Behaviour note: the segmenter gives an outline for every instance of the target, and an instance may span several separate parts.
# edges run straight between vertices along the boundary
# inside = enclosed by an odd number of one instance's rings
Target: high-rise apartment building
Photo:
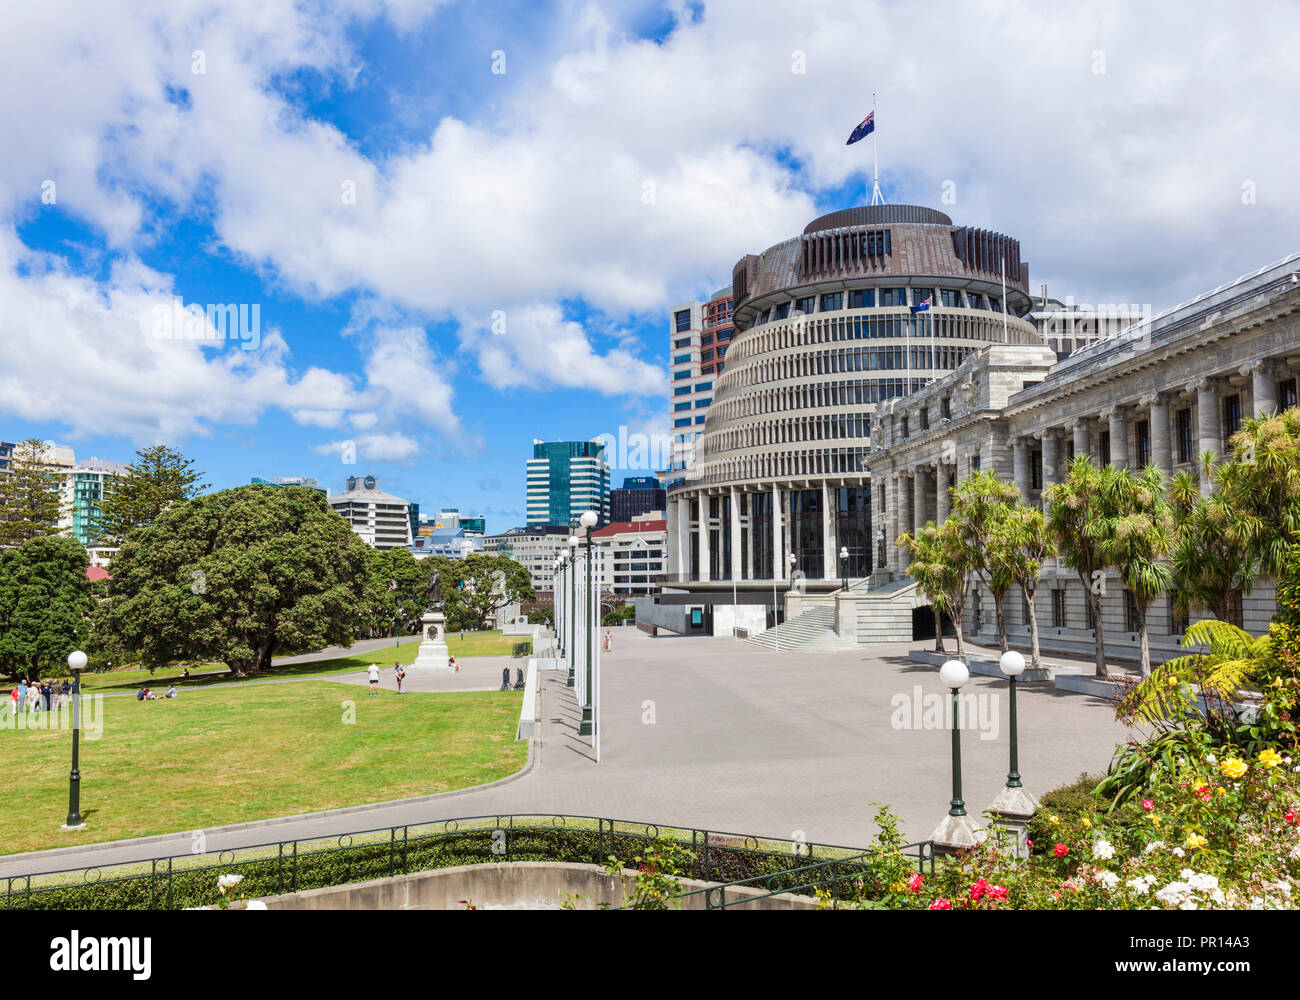
[[[609,521],[610,468],[605,459],[605,447],[600,441],[571,441],[545,442],[534,439],[533,456],[526,465],[526,525],[568,525],[587,510],[596,510],[601,524]]]
[[[670,409],[672,425],[672,442],[668,484],[682,481],[684,470],[691,464],[695,443],[703,429],[707,409],[713,398],[714,379],[724,371],[724,359],[734,333],[732,288],[728,287],[715,292],[708,302],[693,301],[682,303],[670,311]]]
[[[610,490],[610,515],[611,523],[629,522],[641,515],[666,511],[666,492],[662,483],[657,476],[626,477],[621,488]]]
[[[62,477],[60,492],[61,506],[59,528],[75,537],[85,547],[99,540],[99,524],[102,502],[107,492],[112,489],[112,480],[127,473],[128,465],[121,463],[92,458],[69,467],[59,466]]]
[[[347,478],[345,491],[330,499],[330,506],[348,521],[357,535],[377,549],[387,549],[410,546],[412,539],[410,515],[411,504],[403,499],[379,490],[375,476],[356,477],[352,476]]]

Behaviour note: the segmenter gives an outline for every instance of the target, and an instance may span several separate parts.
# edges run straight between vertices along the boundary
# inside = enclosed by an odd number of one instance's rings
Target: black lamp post
[[[599,518],[595,511],[587,510],[580,516],[580,525],[585,529],[586,593],[585,651],[585,686],[579,735],[593,735],[595,731],[593,708],[593,654],[592,641],[595,623],[594,618],[592,579],[592,530]]]
[[[87,655],[78,649],[68,656],[67,663],[73,674],[73,729],[72,762],[69,787],[69,805],[68,814],[63,829],[68,830],[78,830],[86,828],[79,809],[79,787],[80,783],[79,760],[80,694],[80,672],[87,664]]]
[[[568,670],[566,686],[571,688],[575,686],[576,626],[577,628],[576,577],[576,558],[579,541],[576,535],[571,535],[568,540],[569,550],[569,566],[570,608],[568,616],[569,621]]]
[[[1006,788],[1021,788],[1022,784],[1018,768],[1017,706],[1016,699],[1017,680],[1025,668],[1025,661],[1023,655],[1014,650],[1009,650],[1001,655],[999,662],[1000,670],[1009,678],[1010,753],[1009,770],[1006,783]]]
[[[940,667],[940,678],[943,685],[951,689],[953,718],[952,723],[952,763],[953,793],[948,816],[965,816],[966,812],[962,796],[961,779],[961,754],[959,720],[959,689],[969,680],[969,671],[965,664],[958,660],[949,660]]]

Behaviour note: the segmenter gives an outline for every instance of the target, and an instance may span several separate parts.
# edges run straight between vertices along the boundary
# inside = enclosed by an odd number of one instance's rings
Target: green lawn
[[[181,681],[182,669],[174,666],[158,667],[151,676],[149,670],[135,668],[83,674],[82,681],[84,689],[103,691],[135,689],[145,683],[158,692],[164,691],[169,681],[175,681],[179,687],[195,687],[213,683],[279,677],[329,676],[364,669],[372,661],[390,669],[395,662],[411,664],[417,656],[419,636],[407,636],[392,640],[393,645],[371,651],[334,658],[272,667],[254,677],[236,678],[221,664],[190,665],[191,678]],[[499,630],[466,633],[462,640],[459,633],[448,634],[447,641],[450,654],[458,658],[482,656],[511,656],[515,642],[526,641],[514,636],[502,636]]]
[[[516,771],[526,762],[527,742],[514,740],[522,692],[476,692],[369,696],[362,686],[310,681],[292,684],[186,691],[177,699],[141,703],[129,698],[103,698],[102,736],[81,741],[81,808],[89,829],[73,833],[58,829],[66,816],[71,740],[70,731],[0,729],[0,756],[11,779],[0,814],[0,854],[187,830],[455,789],[503,777]],[[355,723],[344,724],[345,701],[355,702]]]

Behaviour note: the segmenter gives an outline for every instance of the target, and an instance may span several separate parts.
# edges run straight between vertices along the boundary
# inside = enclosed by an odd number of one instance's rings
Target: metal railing
[[[827,866],[844,877],[864,874],[871,851],[832,845],[597,817],[554,814],[498,814],[373,829],[336,836],[275,841],[232,850],[202,854],[177,854],[107,867],[74,868],[0,878],[0,909],[126,909],[167,910],[216,905],[218,875],[241,874],[240,898],[278,895],[460,865],[529,861],[605,864],[611,855],[630,868],[649,845],[668,842],[691,851],[690,871],[679,876],[736,886],[753,882],[772,886],[771,893],[790,892],[809,885],[808,871]],[[921,868],[933,865],[932,844],[925,842],[906,846]],[[778,888],[774,878],[789,881],[794,888]]]

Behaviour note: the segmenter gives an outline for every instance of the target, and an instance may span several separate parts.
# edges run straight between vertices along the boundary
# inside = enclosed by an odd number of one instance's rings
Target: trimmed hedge
[[[588,830],[502,827],[507,837],[495,841],[502,853],[494,853],[494,828],[490,828],[321,850],[294,855],[289,844],[282,856],[168,871],[161,863],[156,873],[25,891],[24,878],[0,881],[0,909],[99,910],[180,909],[218,904],[217,877],[228,872],[243,875],[238,897],[253,898],[457,866],[522,861],[604,864],[611,854],[630,869],[651,844],[691,848],[691,843]],[[711,882],[730,882],[762,875],[776,876],[761,885],[772,892],[804,885],[809,876],[787,873],[822,859],[710,844],[706,854],[701,843],[695,850],[692,870],[680,874]],[[830,865],[813,873],[838,898],[848,898],[859,878],[872,887],[880,885],[870,864],[859,861]]]

